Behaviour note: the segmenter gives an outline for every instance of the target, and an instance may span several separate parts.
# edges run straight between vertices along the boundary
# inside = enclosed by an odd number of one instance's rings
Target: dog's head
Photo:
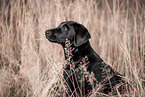
[[[46,37],[49,41],[61,44],[64,44],[66,40],[66,39],[70,40],[71,44],[75,44],[73,45],[77,47],[87,42],[91,37],[87,29],[82,25],[76,22],[70,21],[65,21],[67,22],[62,22],[57,28],[46,30],[45,33]]]

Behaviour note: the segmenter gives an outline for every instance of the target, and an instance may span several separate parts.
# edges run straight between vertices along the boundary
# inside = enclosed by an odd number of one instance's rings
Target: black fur
[[[92,48],[89,42],[89,40],[91,37],[87,29],[82,25],[78,23],[71,21],[65,21],[67,22],[63,22],[56,28],[48,30],[45,31],[46,37],[49,41],[61,44],[64,49],[65,57],[66,60],[68,60],[68,57],[65,49],[66,49],[72,48],[70,57],[71,55],[70,63],[66,64],[66,65],[64,68],[64,73],[63,71],[64,78],[66,82],[67,88],[68,86],[68,91],[67,96],[86,96],[92,93],[92,89],[96,89],[101,86],[101,88],[97,91],[107,94],[115,94],[116,89],[117,85],[120,85],[118,89],[121,93],[124,92],[125,88],[127,84],[120,74],[116,72],[100,58],[100,57]],[[66,45],[66,40],[69,40],[69,47],[67,48]],[[87,59],[83,64],[82,60],[83,61],[86,56],[86,60]]]

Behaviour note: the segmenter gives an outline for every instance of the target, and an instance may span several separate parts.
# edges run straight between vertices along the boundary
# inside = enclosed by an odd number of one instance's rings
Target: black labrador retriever
[[[45,31],[46,38],[51,42],[55,42],[56,43],[61,44],[64,50],[65,58],[66,61],[67,59],[67,64],[64,66],[63,75],[66,82],[66,84],[68,91],[66,94],[68,96],[75,96],[73,97],[80,96],[87,96],[91,94],[91,92],[96,91],[98,92],[96,93],[102,93],[106,94],[113,95],[119,92],[119,93],[123,93],[125,91],[128,84],[127,83],[121,76],[121,75],[111,68],[110,65],[107,65],[92,48],[89,42],[89,40],[91,37],[87,29],[82,25],[76,22],[70,21],[65,21],[67,22],[63,22],[56,28],[48,30]]]

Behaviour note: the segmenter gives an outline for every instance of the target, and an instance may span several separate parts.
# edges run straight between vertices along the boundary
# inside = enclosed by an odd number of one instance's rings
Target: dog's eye
[[[66,26],[63,26],[63,30],[67,31],[68,30]]]

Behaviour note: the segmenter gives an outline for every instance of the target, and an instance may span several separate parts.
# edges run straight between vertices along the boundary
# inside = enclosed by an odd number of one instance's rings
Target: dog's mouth
[[[64,43],[62,41],[57,39],[57,38],[54,34],[53,35],[51,31],[47,30],[46,29],[45,34],[46,38],[51,42],[60,44]]]
[[[50,42],[57,43],[57,42],[56,38],[52,37],[48,35],[46,35],[46,37]]]
[[[50,30],[46,30],[45,33],[46,38],[51,42],[55,42],[56,41],[56,37],[54,36]]]
[[[57,42],[56,39],[53,39],[48,36],[45,37],[51,42],[56,43]]]

